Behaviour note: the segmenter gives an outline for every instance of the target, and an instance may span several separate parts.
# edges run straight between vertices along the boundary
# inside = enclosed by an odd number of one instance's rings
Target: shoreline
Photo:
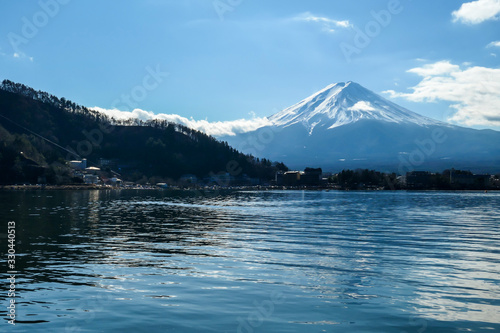
[[[212,186],[192,188],[171,187],[167,188],[161,188],[154,186],[142,186],[140,185],[128,187],[119,187],[92,185],[83,185],[80,184],[76,185],[0,185],[0,191],[86,191],[133,190],[149,190],[169,192],[194,192],[217,191],[306,191],[318,191],[365,192],[407,191],[412,192],[434,192],[438,191],[449,192],[462,192],[466,191],[479,192],[499,192],[500,189],[410,189],[406,188],[396,189],[386,189],[382,188],[372,189],[350,189],[335,187],[311,187],[303,186],[299,187],[273,186],[240,186],[224,187]]]

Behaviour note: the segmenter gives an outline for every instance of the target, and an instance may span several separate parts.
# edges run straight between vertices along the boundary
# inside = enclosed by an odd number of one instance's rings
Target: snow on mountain
[[[393,123],[411,123],[423,126],[437,125],[451,126],[445,123],[422,116],[397,105],[385,99],[369,90],[354,82],[332,84],[320,91],[292,106],[268,118],[275,126],[286,127],[298,124],[304,125],[308,129],[310,136],[319,124],[322,128],[331,129],[344,125],[356,122],[363,119],[378,120]]]
[[[408,110],[389,101],[354,82],[333,84],[296,104],[268,118],[270,124],[249,132],[221,138],[235,148],[245,153],[260,157],[283,162],[292,168],[300,170],[307,166],[321,167],[325,170],[341,170],[345,168],[374,168],[387,171],[393,171],[403,174],[407,171],[416,170],[426,170],[441,171],[447,168],[474,170],[481,172],[497,172],[500,168],[500,132],[489,130],[478,130],[456,126],[428,118]]]

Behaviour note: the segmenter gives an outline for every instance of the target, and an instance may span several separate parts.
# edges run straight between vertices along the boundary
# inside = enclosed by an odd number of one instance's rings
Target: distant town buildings
[[[73,178],[78,179],[84,184],[93,185],[107,185],[115,187],[119,187],[123,185],[122,180],[116,177],[110,178],[105,177],[102,172],[100,168],[92,166],[88,167],[86,158],[81,160],[77,160],[69,161],[68,163],[73,169]],[[101,159],[100,161],[102,166],[103,159]],[[109,165],[108,163],[104,165]]]
[[[150,180],[153,185],[149,184],[147,177],[140,184],[164,189],[179,188],[215,187],[256,186],[267,186],[272,185],[289,187],[342,189],[353,190],[381,190],[385,189],[396,190],[400,189],[417,190],[479,190],[500,189],[500,175],[478,174],[473,174],[469,171],[454,170],[446,170],[441,173],[434,173],[427,171],[412,171],[400,176],[394,173],[384,173],[373,170],[343,170],[338,173],[323,173],[322,168],[307,168],[303,171],[276,172],[274,181],[264,182],[258,178],[252,178],[245,174],[236,176],[226,172],[215,174],[200,178],[193,174],[186,174],[175,180],[156,179]],[[85,184],[102,185],[113,187],[130,187],[135,185],[128,182],[124,182],[118,178],[119,174],[111,170],[110,166],[116,166],[119,161],[108,159],[99,159],[99,167],[89,166],[86,159],[67,162],[74,170],[72,175],[76,182],[80,182]],[[39,183],[45,182],[41,179]]]
[[[276,185],[281,186],[320,186],[322,183],[322,175],[323,173],[321,168],[307,168],[303,171],[295,171],[281,172],[277,172],[275,176],[275,181]]]

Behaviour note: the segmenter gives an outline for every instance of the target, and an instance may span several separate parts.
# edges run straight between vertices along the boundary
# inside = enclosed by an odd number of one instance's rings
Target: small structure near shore
[[[74,169],[81,170],[85,170],[87,167],[87,159],[83,158],[85,159],[79,160],[77,160],[69,161],[69,165]]]
[[[275,177],[275,181],[277,186],[320,186],[322,181],[322,168],[307,168],[303,171],[289,171],[284,173],[280,172],[276,173]]]

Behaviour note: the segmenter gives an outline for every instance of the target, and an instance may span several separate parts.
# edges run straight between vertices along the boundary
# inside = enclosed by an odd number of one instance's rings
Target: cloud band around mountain
[[[206,120],[197,120],[191,119],[175,114],[163,114],[165,113],[156,114],[152,112],[139,109],[135,109],[132,111],[123,111],[115,109],[107,109],[99,107],[93,107],[92,109],[114,118],[118,120],[137,119],[145,121],[154,119],[165,120],[174,123],[180,124],[216,137],[231,136],[241,133],[249,132],[268,125],[272,124],[266,117],[254,117],[250,119],[240,119],[232,121],[224,121],[210,122]]]

